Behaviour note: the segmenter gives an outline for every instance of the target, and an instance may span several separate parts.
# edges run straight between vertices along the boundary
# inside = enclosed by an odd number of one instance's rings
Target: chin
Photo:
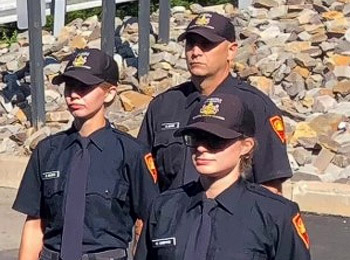
[[[197,77],[205,77],[207,74],[207,72],[202,70],[203,69],[196,68],[192,68],[190,71],[191,75]]]

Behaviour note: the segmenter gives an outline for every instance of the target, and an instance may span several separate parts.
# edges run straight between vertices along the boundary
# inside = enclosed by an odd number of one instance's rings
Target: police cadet
[[[19,260],[30,260],[35,259],[50,260],[109,259],[107,260],[127,259],[126,249],[132,235],[132,228],[136,218],[146,219],[151,201],[159,193],[155,182],[157,177],[151,154],[134,138],[113,128],[104,116],[106,106],[112,102],[115,96],[118,77],[117,65],[113,58],[96,49],[88,49],[75,52],[63,73],[52,80],[54,84],[65,83],[64,95],[70,112],[74,118],[74,123],[70,129],[48,137],[39,143],[31,157],[20,186],[13,208],[27,215],[23,230]]]
[[[257,184],[247,182],[240,176],[249,167],[252,154],[255,144],[254,134],[255,130],[254,117],[252,113],[238,97],[230,94],[217,93],[212,95],[200,103],[193,111],[188,126],[177,131],[183,135],[186,145],[191,148],[193,163],[200,176],[198,181],[187,184],[177,189],[166,191],[155,199],[149,219],[139,242],[135,260],[272,260],[310,260],[309,239],[299,211],[298,205],[284,198]]]
[[[280,111],[270,99],[260,91],[241,81],[231,76],[230,71],[230,65],[237,50],[234,27],[228,18],[213,12],[206,12],[201,14],[192,21],[183,34],[179,36],[179,40],[185,40],[185,50],[187,65],[192,77],[190,81],[175,87],[159,95],[151,102],[140,130],[138,138],[151,147],[158,171],[161,190],[177,187],[192,180],[197,177],[189,157],[190,153],[186,148],[182,139],[173,135],[177,129],[186,125],[193,107],[204,97],[219,93],[232,94],[236,95],[247,104],[254,114],[257,127],[256,137],[258,144],[257,150],[253,160],[253,173],[251,180],[257,183],[264,184],[277,192],[281,190],[281,183],[292,175],[287,155],[283,123]]]

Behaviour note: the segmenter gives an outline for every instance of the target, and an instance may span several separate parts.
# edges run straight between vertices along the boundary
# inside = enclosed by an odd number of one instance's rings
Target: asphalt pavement
[[[303,216],[310,238],[311,244],[311,250],[312,260],[350,260],[350,218],[346,218],[337,216],[321,216],[312,214],[304,213]],[[20,235],[25,216],[10,209],[17,190],[0,187],[0,260],[15,260],[17,256],[20,239]]]

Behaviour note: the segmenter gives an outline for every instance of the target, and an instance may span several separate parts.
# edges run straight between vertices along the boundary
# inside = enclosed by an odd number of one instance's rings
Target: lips
[[[83,106],[79,104],[69,104],[68,107],[73,110],[77,110],[83,108]]]

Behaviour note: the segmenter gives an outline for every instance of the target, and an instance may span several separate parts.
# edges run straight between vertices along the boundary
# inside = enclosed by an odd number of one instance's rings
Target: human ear
[[[234,58],[236,55],[238,48],[238,46],[236,42],[230,42],[228,45],[228,56],[227,58],[229,62],[232,62]]]
[[[247,137],[249,138],[246,138],[242,140],[241,141],[241,156],[246,156],[250,154],[254,148],[255,142],[253,138],[251,137]]]
[[[117,87],[113,85],[111,86],[110,86],[106,92],[104,100],[104,103],[108,103],[107,104],[113,101],[116,95],[117,91]]]

